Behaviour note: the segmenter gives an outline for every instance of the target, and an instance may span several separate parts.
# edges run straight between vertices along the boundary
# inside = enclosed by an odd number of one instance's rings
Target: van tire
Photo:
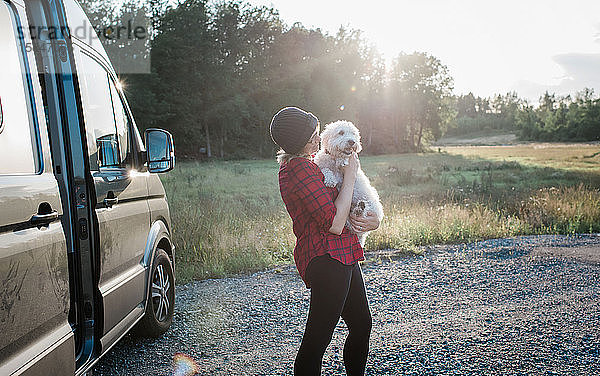
[[[173,318],[175,295],[174,276],[172,264],[167,254],[164,250],[157,248],[151,270],[150,279],[151,284],[146,306],[146,311],[143,317],[133,330],[134,334],[141,337],[151,337],[155,338],[161,336],[170,327]],[[169,307],[164,307],[166,302]]]

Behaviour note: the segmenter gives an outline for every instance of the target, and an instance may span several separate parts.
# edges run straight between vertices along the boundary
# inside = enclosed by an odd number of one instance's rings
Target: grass
[[[525,166],[540,167],[545,167],[567,171],[576,171],[589,172],[600,174],[600,159],[597,154],[600,150],[600,145],[586,144],[567,144],[535,143],[510,146],[446,147],[440,149],[452,155],[459,155],[472,158],[478,157],[494,161],[512,161],[517,162]]]
[[[422,245],[445,243],[468,242],[485,239],[530,234],[570,234],[600,231],[600,156],[596,145],[527,145],[483,147],[445,147],[438,153],[410,154],[361,157],[362,167],[380,193],[386,216],[379,229],[370,235],[366,244],[367,250],[393,248],[411,251]],[[245,161],[180,162],[174,171],[161,176],[169,200],[173,223],[173,234],[177,249],[177,270],[179,281],[217,277],[259,269],[277,264],[293,262],[292,252],[295,242],[290,220],[280,196],[277,177],[278,166],[274,160]]]

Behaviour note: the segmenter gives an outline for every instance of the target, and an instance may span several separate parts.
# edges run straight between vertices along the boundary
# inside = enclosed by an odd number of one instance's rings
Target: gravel
[[[600,234],[570,237],[560,236],[537,236],[490,240],[471,244],[428,247],[420,257],[393,251],[371,252],[362,266],[373,319],[367,375],[507,375],[600,375]],[[202,375],[289,375],[293,373],[293,362],[305,325],[309,295],[292,264],[246,276],[200,281],[177,286],[176,310],[172,328],[158,340],[140,339],[127,335],[95,366],[94,375],[173,375],[173,355],[181,352],[195,359]],[[323,375],[344,374],[342,355],[343,343],[347,330],[341,319],[323,360]]]

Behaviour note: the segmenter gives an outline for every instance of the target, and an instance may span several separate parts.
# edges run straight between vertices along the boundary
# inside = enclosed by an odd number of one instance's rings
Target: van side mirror
[[[145,131],[146,154],[147,158],[148,171],[151,173],[161,173],[169,171],[174,168],[175,161],[172,134],[162,129],[150,128]]]

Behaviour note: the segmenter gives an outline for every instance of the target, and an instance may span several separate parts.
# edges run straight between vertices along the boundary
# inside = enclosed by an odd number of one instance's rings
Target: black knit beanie
[[[285,107],[275,114],[272,119],[270,126],[270,133],[273,141],[287,153],[292,154],[298,154],[308,142],[318,126],[318,120],[316,116],[297,107]]]

